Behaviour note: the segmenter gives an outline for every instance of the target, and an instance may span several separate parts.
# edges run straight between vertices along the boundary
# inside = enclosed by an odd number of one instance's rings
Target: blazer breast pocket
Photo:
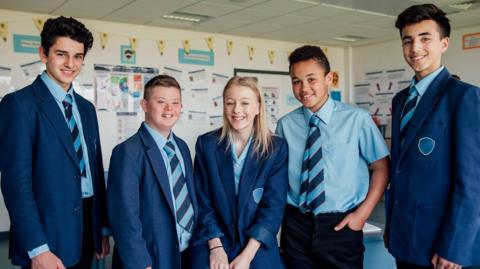
[[[445,147],[445,137],[446,125],[440,124],[429,124],[422,126],[415,139],[412,146],[414,147],[416,160],[425,164],[434,164],[438,159],[442,157],[444,153],[442,152]]]

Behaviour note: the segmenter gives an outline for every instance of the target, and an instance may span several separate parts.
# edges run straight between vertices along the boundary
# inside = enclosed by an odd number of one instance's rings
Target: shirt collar
[[[237,156],[236,151],[236,147],[234,142],[232,141],[230,141],[231,145],[231,151],[233,160],[238,163],[239,162],[244,160],[249,149],[252,139],[253,136],[251,135],[248,140],[247,143],[244,148],[240,155],[241,156]]]
[[[42,80],[46,85],[48,89],[55,99],[59,102],[63,102],[67,94],[71,94],[73,102],[75,102],[73,91],[73,87],[72,89],[71,85],[68,91],[66,91],[59,85],[48,75],[46,71],[44,71],[41,75]]]
[[[419,81],[417,81],[415,75],[412,79],[410,88],[415,87],[417,90],[419,95],[422,96],[427,90],[433,81],[439,74],[444,68],[444,66],[440,66],[439,68],[425,77]]]
[[[327,125],[328,125],[331,118],[331,116],[333,112],[335,104],[333,100],[329,95],[327,100],[321,108],[315,113],[320,119],[322,121]],[[308,126],[311,117],[314,113],[309,109],[305,107],[303,107],[304,114],[305,120]]]
[[[147,130],[153,138],[158,148],[162,150],[166,144],[169,141],[173,143],[173,136],[171,131],[167,140],[167,138],[166,138],[156,130],[148,125],[146,122],[143,122],[143,124],[146,128]]]

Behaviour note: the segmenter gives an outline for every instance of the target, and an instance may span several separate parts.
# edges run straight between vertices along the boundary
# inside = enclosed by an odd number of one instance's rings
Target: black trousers
[[[82,249],[81,257],[80,261],[76,264],[66,268],[71,269],[90,269],[92,262],[94,254],[93,226],[93,197],[91,197],[82,199],[83,207],[83,215],[82,224],[83,228]],[[27,267],[22,267],[22,269],[31,269],[31,265]]]
[[[333,269],[337,268],[342,269],[359,269],[363,268],[363,257],[364,253],[363,236],[363,232],[351,230],[347,226],[338,232],[334,231],[334,227],[349,213],[354,210],[343,213],[332,213],[322,214],[315,216],[310,213],[303,214],[295,207],[287,205],[283,222],[281,236],[281,249],[287,265],[288,269]]]

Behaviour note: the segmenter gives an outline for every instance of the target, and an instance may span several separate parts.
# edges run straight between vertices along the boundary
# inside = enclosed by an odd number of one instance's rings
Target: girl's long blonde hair
[[[224,106],[225,108],[225,95],[227,90],[233,86],[241,86],[250,88],[254,92],[257,97],[257,100],[259,104],[259,114],[255,116],[253,127],[253,149],[256,154],[264,156],[268,156],[271,151],[272,138],[273,134],[269,129],[267,125],[265,106],[263,95],[258,87],[256,78],[252,77],[233,76],[227,83],[223,91],[223,98]],[[223,126],[221,129],[220,141],[227,139],[227,145],[230,146],[232,128],[228,120],[224,108],[223,116]]]

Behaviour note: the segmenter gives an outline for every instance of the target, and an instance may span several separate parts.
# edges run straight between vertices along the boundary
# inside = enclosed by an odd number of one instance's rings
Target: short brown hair
[[[176,79],[168,75],[158,75],[149,80],[146,84],[144,88],[144,99],[149,99],[152,94],[153,87],[154,88],[158,86],[169,87],[173,87],[179,90],[179,91],[181,95],[181,89],[179,84],[176,80]]]

